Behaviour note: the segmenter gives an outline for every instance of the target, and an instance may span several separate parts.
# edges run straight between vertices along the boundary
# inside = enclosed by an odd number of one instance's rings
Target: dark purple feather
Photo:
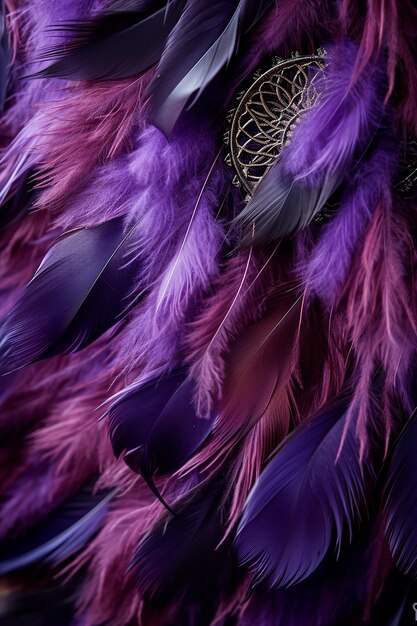
[[[379,523],[365,523],[350,543],[344,542],[337,560],[329,553],[314,573],[305,580],[289,588],[269,590],[264,583],[253,589],[248,603],[242,606],[242,613],[239,617],[238,626],[279,626],[366,626],[399,626],[399,622],[391,621],[401,608],[404,598],[404,584],[392,570],[392,566]],[[391,583],[384,588],[384,593],[380,596],[381,590],[388,579]]]
[[[170,32],[180,16],[185,4],[185,0],[172,0],[150,14],[145,14],[129,9],[119,14],[105,14],[99,18],[65,24],[57,27],[72,34],[73,40],[49,51],[40,60],[57,59],[53,63],[37,73],[35,77],[55,77],[73,80],[97,80],[122,79],[145,71],[159,60]]]
[[[170,134],[179,116],[193,95],[193,103],[210,82],[230,61],[238,46],[240,35],[255,25],[264,12],[269,8],[271,2],[266,0],[261,3],[251,0],[191,0],[188,4],[180,19],[172,31],[157,69],[149,88],[152,122],[166,134]]]
[[[108,504],[115,494],[116,491],[96,494],[92,494],[90,488],[86,487],[75,496],[65,502],[54,511],[50,515],[28,531],[23,536],[16,539],[4,541],[0,546],[0,574],[3,575],[39,562],[58,563],[80,550],[99,528],[105,517],[108,509]]]
[[[134,229],[126,231],[122,218],[117,218],[96,227],[78,230],[58,240],[45,257],[31,281],[25,286],[20,297],[0,327],[0,373],[5,374],[20,368],[36,360],[65,352],[79,350],[93,341],[121,319],[128,306],[134,280],[138,272],[138,262],[130,260],[129,238]]]
[[[187,371],[181,367],[164,376],[158,376],[145,383],[130,387],[109,409],[109,431],[114,453],[118,458],[123,452],[126,463],[136,472],[140,473],[153,489],[152,476],[170,474],[181,468],[190,457],[198,450],[213,429],[215,414],[208,418],[201,418],[197,416],[193,401],[194,395],[194,382],[187,378]]]
[[[248,498],[237,533],[236,544],[240,560],[252,563],[256,582],[267,578],[270,586],[288,586],[304,579],[315,570],[327,553],[333,541],[339,548],[342,538],[342,532],[345,524],[351,534],[353,520],[358,514],[365,490],[365,481],[359,462],[359,448],[353,425],[348,428],[341,453],[337,457],[346,421],[347,401],[341,400],[296,429],[262,473]]]
[[[390,548],[397,565],[402,572],[417,577],[417,541],[416,537],[417,519],[417,420],[413,415],[401,434],[393,450],[388,467],[386,485],[384,491],[384,512],[386,533]]]
[[[142,540],[134,556],[131,567],[137,571],[137,580],[141,592],[149,597],[168,602],[173,595],[186,593],[200,602],[206,595],[217,576],[221,575],[222,563],[225,557],[225,550],[231,550],[226,541],[222,546],[218,546],[224,531],[222,524],[221,505],[223,487],[218,479],[194,489],[176,503],[174,516],[162,518]]]
[[[0,220],[0,233],[16,223],[27,214],[34,201],[33,178],[34,171],[30,171],[22,177],[15,189],[1,205]]]

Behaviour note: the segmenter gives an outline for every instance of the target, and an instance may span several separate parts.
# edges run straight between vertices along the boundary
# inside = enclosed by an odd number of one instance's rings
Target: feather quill
[[[282,287],[282,296],[273,295],[265,310],[263,317],[249,326],[245,330],[231,345],[225,361],[225,376],[216,424],[213,432],[213,436],[207,446],[190,461],[190,467],[194,467],[217,464],[227,458],[259,420],[270,419],[275,422],[276,434],[278,438],[287,434],[291,418],[290,399],[291,394],[289,386],[297,358],[297,340],[301,311],[301,298],[284,292],[286,288]]]
[[[191,364],[190,375],[196,382],[196,408],[200,415],[210,414],[212,404],[220,399],[225,366],[224,359],[230,344],[249,323],[255,321],[261,307],[257,300],[261,295],[264,284],[262,270],[250,249],[249,254],[241,253],[229,260],[224,271],[218,275],[213,283],[213,294],[206,300],[203,311],[199,317],[190,324],[190,330],[187,340],[187,359]]]
[[[163,365],[174,367],[177,362],[185,324],[195,312],[203,295],[218,271],[218,259],[224,236],[222,225],[214,216],[223,200],[228,177],[217,157],[218,149],[205,126],[184,128],[181,136],[169,142],[160,131],[151,126],[142,133],[140,146],[130,160],[130,168],[134,181],[136,194],[132,199],[127,221],[128,225],[139,224],[134,238],[143,264],[143,271],[135,289],[140,294],[146,286],[150,287],[148,296],[140,309],[136,309],[127,333],[124,351],[126,368],[144,365],[149,374]],[[199,143],[199,151],[195,151],[195,140]],[[209,174],[215,160],[216,165]]]

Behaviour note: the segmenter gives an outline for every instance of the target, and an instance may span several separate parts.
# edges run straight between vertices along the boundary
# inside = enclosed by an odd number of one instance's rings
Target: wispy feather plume
[[[129,358],[129,368],[146,359],[148,372],[156,369],[162,364],[175,364],[179,351],[183,325],[218,271],[218,257],[224,235],[221,223],[214,219],[227,190],[228,179],[222,164],[217,161],[217,148],[207,134],[207,129],[199,128],[198,135],[201,149],[197,154],[194,149],[195,137],[191,129],[185,129],[181,141],[175,140],[168,142],[161,132],[151,127],[143,133],[141,145],[131,159],[130,166],[136,179],[135,183],[137,194],[127,218],[128,224],[140,223],[135,235],[144,273],[136,288],[139,294],[147,284],[152,287],[142,308],[135,314],[126,336]],[[146,159],[146,167],[137,169],[137,159]]]

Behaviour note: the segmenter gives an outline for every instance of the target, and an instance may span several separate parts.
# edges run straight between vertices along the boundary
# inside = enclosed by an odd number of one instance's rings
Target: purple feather
[[[252,562],[255,573],[255,583],[267,578],[270,586],[288,586],[303,580],[316,569],[325,556],[334,540],[336,547],[340,547],[344,525],[352,533],[353,520],[357,516],[364,497],[366,485],[359,462],[359,445],[354,433],[354,428],[350,428],[346,434],[342,449],[338,455],[346,420],[348,405],[346,401],[340,401],[298,428],[282,446],[259,478],[248,498],[237,533],[236,544],[241,562]]]
[[[392,138],[383,136],[378,139],[368,159],[364,160],[347,185],[347,190],[337,213],[329,223],[323,226],[319,239],[306,259],[300,264],[299,269],[308,294],[319,296],[330,309],[339,302],[355,259],[355,255],[362,243],[373,212],[380,199],[381,192],[397,167],[397,152]]]
[[[193,381],[187,378],[187,371],[183,368],[178,368],[164,376],[158,376],[141,384],[136,383],[126,390],[112,406],[109,411],[109,431],[114,453],[118,457],[124,452],[124,459],[131,469],[141,474],[153,490],[152,475],[171,474],[181,468],[200,447],[211,432],[216,414],[207,419],[198,417],[193,402],[193,398],[195,390]]]
[[[129,370],[138,365],[149,373],[162,366],[175,366],[184,332],[184,325],[194,314],[204,293],[209,287],[212,279],[218,272],[219,254],[224,237],[223,226],[215,217],[227,192],[228,178],[216,144],[207,127],[202,125],[181,130],[181,135],[168,141],[158,129],[150,127],[143,132],[138,149],[131,155],[129,168],[134,180],[135,194],[132,199],[127,220],[128,225],[138,224],[135,234],[136,245],[143,264],[143,271],[135,289],[139,294],[145,286],[152,286],[142,307],[135,310],[125,338],[120,359]],[[195,151],[196,142],[200,150]]]
[[[163,603],[171,601],[176,597],[182,597],[182,601],[206,601],[209,593],[214,590],[216,579],[222,576],[225,565],[225,552],[231,548],[225,543],[219,546],[223,531],[221,520],[221,510],[222,486],[220,481],[216,480],[195,488],[175,503],[176,514],[168,519],[166,515],[149,531],[140,544],[133,559],[131,567],[137,572],[137,579],[140,591],[146,596]],[[201,567],[204,563],[204,572],[202,576]]]
[[[381,621],[369,621],[369,617],[379,608],[378,603],[382,588],[390,572],[392,565],[378,524],[374,524],[370,529],[367,524],[364,529],[358,533],[351,545],[344,545],[337,561],[330,554],[307,580],[287,589],[270,590],[263,584],[253,590],[248,602],[240,605],[238,621],[239,626],[274,626],[279,623],[288,626],[306,626],[306,616],[308,616],[308,626],[345,626],[374,625],[395,626],[388,619],[391,601],[395,610],[402,601],[404,584],[390,590],[391,596],[381,598],[385,612]]]
[[[121,319],[128,306],[137,265],[129,262],[129,239],[134,229],[125,232],[122,219],[117,219],[91,229],[83,229],[75,232],[57,242],[45,257],[32,280],[28,283],[0,329],[0,371],[4,374],[24,366],[38,359],[69,351],[76,351],[90,343]]]

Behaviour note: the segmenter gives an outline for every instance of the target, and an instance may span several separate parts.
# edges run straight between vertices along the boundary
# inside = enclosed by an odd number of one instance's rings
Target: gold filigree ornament
[[[237,96],[238,103],[235,109],[229,112],[227,118],[231,125],[224,137],[229,153],[225,160],[236,172],[233,183],[244,188],[249,197],[259,182],[276,160],[284,146],[289,144],[293,133],[303,114],[314,106],[320,95],[316,85],[325,66],[325,50],[321,49],[314,55],[302,55],[295,53],[287,60],[275,58],[272,67],[265,71],[259,70],[254,77],[254,81],[248,89]]]

